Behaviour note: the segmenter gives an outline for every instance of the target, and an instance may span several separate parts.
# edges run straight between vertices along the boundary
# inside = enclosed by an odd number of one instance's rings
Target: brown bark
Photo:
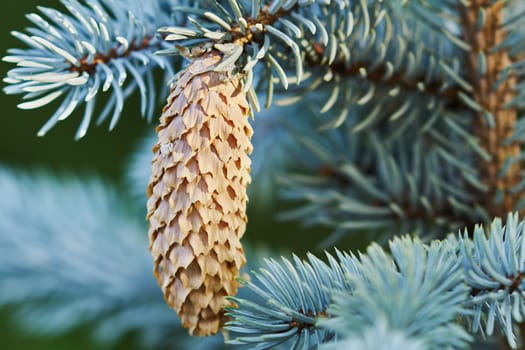
[[[470,83],[474,86],[473,99],[486,110],[478,114],[474,120],[473,128],[482,145],[491,157],[489,161],[479,159],[478,164],[483,182],[488,186],[489,191],[482,200],[482,204],[491,216],[505,217],[509,211],[513,211],[523,193],[512,193],[511,189],[520,182],[520,163],[513,163],[504,174],[500,173],[509,158],[517,157],[520,153],[520,145],[516,142],[508,143],[504,142],[515,132],[517,117],[517,111],[513,108],[505,108],[505,104],[515,98],[514,86],[517,79],[511,75],[496,89],[494,88],[504,68],[511,64],[511,57],[506,49],[492,50],[505,40],[506,33],[502,25],[504,1],[498,1],[490,5],[490,0],[473,0],[469,6],[462,7],[460,11],[463,29],[464,40],[471,45],[471,53],[466,63],[469,73]],[[480,51],[486,55],[486,71],[484,75],[480,73],[478,58]],[[478,18],[481,7],[485,12],[485,23],[478,29]],[[493,117],[494,125],[489,124],[484,113],[489,112]]]

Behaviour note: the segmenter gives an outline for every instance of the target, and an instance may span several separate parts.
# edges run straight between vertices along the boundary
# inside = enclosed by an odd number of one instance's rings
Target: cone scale
[[[242,91],[240,79],[229,71],[219,72],[213,71],[221,59],[220,53],[212,52],[196,58],[180,73],[172,87],[157,128],[158,142],[153,148],[152,175],[147,189],[150,250],[154,258],[154,273],[168,303],[178,313],[183,325],[193,335],[206,336],[217,332],[223,322],[223,307],[231,304],[224,297],[235,295],[238,287],[237,278],[241,267],[245,264],[245,255],[240,240],[245,230],[247,219],[245,212],[247,201],[246,189],[250,181],[251,126],[248,121],[250,107]]]

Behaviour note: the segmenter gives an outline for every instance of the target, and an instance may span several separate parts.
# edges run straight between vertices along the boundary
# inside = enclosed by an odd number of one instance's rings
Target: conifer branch
[[[525,31],[525,7],[520,0],[428,0],[424,1],[324,0],[150,0],[62,0],[68,12],[45,9],[28,16],[35,26],[15,35],[30,48],[10,50],[4,60],[17,65],[6,77],[5,93],[24,95],[20,108],[35,108],[65,98],[40,132],[41,136],[85,103],[86,109],[76,137],[83,137],[95,113],[95,97],[108,90],[111,94],[99,117],[99,123],[111,117],[110,129],[118,123],[126,99],[134,90],[140,93],[142,113],[151,118],[157,93],[152,67],[162,67],[167,82],[174,70],[165,55],[181,54],[192,61],[172,82],[173,91],[161,118],[149,190],[150,248],[155,256],[155,274],[167,300],[193,334],[215,334],[229,315],[230,344],[259,349],[280,346],[296,349],[356,347],[378,349],[465,349],[473,339],[463,327],[469,324],[471,332],[490,335],[500,329],[510,347],[517,349],[516,328],[525,318],[525,222],[510,214],[505,225],[497,218],[486,231],[480,225],[461,234],[427,244],[417,238],[396,238],[389,242],[389,253],[374,242],[364,254],[339,253],[323,261],[310,254],[305,259],[268,260],[252,282],[239,279],[252,296],[237,295],[237,277],[245,259],[239,240],[245,229],[251,129],[247,119],[249,112],[259,110],[258,94],[265,88],[269,107],[278,82],[287,93],[283,102],[304,101],[288,110],[281,106],[277,113],[299,115],[289,122],[297,170],[309,173],[283,175],[284,197],[302,202],[303,206],[282,215],[309,224],[324,224],[334,229],[336,239],[347,232],[389,235],[409,232],[426,239],[518,209],[525,202],[521,147],[525,140],[525,118],[517,118],[525,105]],[[100,333],[110,333],[115,319],[122,331],[140,327],[144,306],[154,305],[145,317],[154,319],[160,309],[156,288],[133,284],[132,279],[152,277],[139,266],[129,271],[126,254],[111,254],[113,246],[108,237],[88,236],[87,231],[113,230],[118,241],[127,242],[138,266],[145,256],[136,249],[146,243],[120,236],[140,229],[127,221],[102,185],[90,194],[64,182],[62,190],[82,208],[102,206],[105,215],[88,218],[89,210],[75,210],[63,221],[56,182],[39,182],[35,187],[51,190],[16,191],[29,181],[15,182],[16,176],[3,176],[0,168],[0,187],[8,194],[0,212],[0,228],[37,232],[22,244],[16,234],[1,238],[13,257],[47,238],[61,250],[56,255],[39,249],[75,297],[70,305],[56,301],[73,326],[82,322],[81,316],[101,320]],[[34,271],[16,260],[0,265],[0,272],[11,285],[31,284]],[[1,303],[33,301],[57,291],[52,282],[37,289],[27,288],[26,294],[6,293],[10,299]],[[52,204],[39,206],[46,212],[25,212],[20,198],[49,198]],[[112,299],[94,311],[79,292],[96,286],[91,295]],[[63,245],[63,223],[73,228],[82,244]],[[322,134],[315,117],[330,112]],[[119,260],[91,259],[93,250]],[[73,254],[79,267],[61,269]],[[171,324],[172,316],[160,310],[163,324]],[[95,275],[93,280],[79,280],[83,273]],[[270,150],[281,154],[282,141]],[[93,224],[76,231],[79,222]],[[53,314],[48,310],[34,308],[42,315]],[[374,335],[387,337],[383,345]],[[51,282],[56,274],[44,275]]]
[[[88,180],[35,171],[31,174],[0,167],[0,244],[3,250],[0,259],[0,306],[10,305],[14,308],[13,317],[28,330],[42,334],[60,335],[85,324],[92,324],[95,338],[106,341],[115,341],[136,330],[144,345],[154,346],[164,343],[163,339],[176,329],[180,329],[176,317],[166,308],[150,271],[150,258],[146,251],[147,240],[144,236],[144,224],[128,215],[114,188],[95,178]],[[156,326],[144,327],[144,316],[155,320]]]
[[[427,79],[423,76],[413,77],[407,80],[407,73],[405,69],[401,69],[395,72],[392,71],[392,68],[385,65],[373,65],[372,62],[363,61],[361,62],[353,62],[349,65],[344,62],[335,62],[327,68],[332,72],[346,79],[355,78],[363,80],[373,84],[389,87],[392,89],[399,88],[410,93],[420,93],[424,95],[434,96],[437,98],[443,98],[448,100],[450,104],[462,104],[459,99],[458,95],[461,90],[456,86],[446,86],[445,81],[431,81],[426,83],[422,83]],[[319,44],[313,44],[316,57],[308,56],[307,61],[310,67],[319,67],[322,57],[325,53],[326,49]]]
[[[280,261],[267,261],[266,267],[255,274],[257,280],[247,284],[262,300],[256,303],[238,298],[234,299],[238,307],[228,309],[233,321],[226,327],[235,334],[230,344],[249,344],[251,349],[267,349],[282,342],[290,349],[314,348],[321,343],[334,343],[341,347],[346,342],[361,342],[370,328],[383,327],[407,339],[401,343],[421,342],[429,349],[447,348],[464,349],[472,338],[455,321],[456,317],[465,315],[466,310],[463,305],[468,296],[468,288],[462,282],[462,272],[455,254],[455,244],[453,240],[437,241],[428,246],[415,239],[404,237],[390,241],[391,256],[376,244],[371,245],[365,254],[354,255],[337,251],[337,259],[327,253],[327,264],[310,254],[305,262],[294,256],[293,262],[284,258]],[[394,338],[383,339],[386,344],[392,346],[398,341]]]
[[[27,29],[27,33],[13,32],[14,36],[28,46],[23,49],[10,49],[3,60],[17,65],[8,72],[4,82],[10,84],[3,89],[8,94],[22,94],[24,102],[17,106],[22,109],[36,109],[63,98],[56,111],[40,129],[37,134],[42,137],[59,122],[68,118],[82,106],[86,106],[76,134],[77,140],[85,135],[96,114],[96,99],[104,92],[110,92],[108,103],[100,110],[96,123],[100,124],[110,117],[109,128],[114,129],[122,114],[125,100],[136,90],[140,92],[141,114],[149,120],[153,117],[156,103],[157,90],[162,94],[166,89],[157,89],[154,77],[154,68],[159,67],[165,72],[163,79],[167,80],[173,75],[172,60],[153,54],[166,45],[156,33],[158,26],[171,24],[170,14],[171,0],[150,1],[142,2],[137,0],[127,1],[94,0],[90,1],[61,0],[68,12],[61,12],[51,8],[39,7],[41,14],[34,13],[27,16],[35,26]]]
[[[380,109],[370,117],[364,112],[357,115],[368,129],[388,119],[397,121],[402,129],[404,120],[411,119],[414,115],[431,113],[439,109],[450,111],[469,111],[472,107],[463,98],[472,88],[468,82],[462,78],[462,69],[459,63],[461,59],[468,51],[468,46],[455,32],[457,25],[450,12],[452,5],[448,3],[443,6],[431,3],[390,1],[392,2],[371,2],[351,5],[351,13],[354,20],[352,29],[344,35],[333,36],[338,40],[325,42],[322,36],[313,41],[303,40],[301,44],[306,55],[305,59],[307,71],[313,72],[314,79],[320,76],[334,92],[328,99],[331,103],[321,107],[321,113],[326,113],[333,106],[345,106],[334,112],[333,120],[326,123],[326,127],[339,127],[347,116],[352,114],[353,109],[349,106],[368,106]],[[310,86],[296,92],[297,99],[307,91],[315,91],[319,85],[314,82]]]
[[[256,298],[249,300],[242,298],[230,298],[239,307],[227,307],[227,315],[233,319],[226,325],[226,329],[233,333],[234,337],[228,343],[236,345],[250,345],[250,349],[266,349],[280,344],[284,344],[291,349],[315,348],[321,344],[330,340],[334,337],[334,331],[317,326],[317,322],[321,319],[329,317],[327,310],[330,304],[330,294],[334,291],[346,291],[352,289],[346,277],[359,273],[356,267],[356,259],[353,255],[337,252],[337,259],[327,253],[328,264],[309,253],[307,261],[294,256],[293,261],[283,258],[279,261],[267,259],[264,267],[254,274],[257,282],[241,281],[255,293]]]
[[[389,242],[391,256],[376,244],[372,244],[364,254],[355,255],[337,252],[337,260],[329,254],[327,264],[310,255],[306,262],[294,257],[293,265],[289,260],[267,261],[267,267],[256,274],[256,280],[247,284],[262,300],[257,302],[235,298],[238,307],[228,309],[233,320],[228,327],[237,335],[231,342],[235,344],[251,344],[261,349],[286,341],[290,344],[311,344],[322,335],[326,343],[329,339],[358,341],[370,329],[384,322],[389,330],[398,331],[410,340],[421,341],[430,349],[445,348],[465,348],[472,339],[462,327],[470,324],[471,331],[492,335],[496,327],[504,333],[511,348],[517,348],[514,325],[521,322],[525,315],[525,282],[522,276],[525,269],[525,221],[518,221],[518,214],[509,214],[505,226],[499,218],[493,221],[487,237],[482,226],[477,226],[472,233],[467,232],[425,245],[417,239],[396,238]],[[295,318],[307,320],[302,323],[294,322]]]
[[[347,37],[353,27],[352,6],[348,0],[321,1],[317,0],[299,1],[255,1],[245,2],[237,0],[232,0],[225,4],[217,2],[191,7],[180,6],[174,9],[187,16],[188,26],[182,27],[164,27],[159,30],[166,34],[166,40],[178,42],[175,48],[160,51],[166,55],[182,53],[187,56],[198,55],[212,47],[226,55],[223,66],[230,65],[244,74],[245,90],[250,91],[249,96],[255,112],[260,110],[253,86],[254,68],[258,72],[264,70],[262,82],[267,84],[268,101],[272,98],[274,80],[279,81],[286,90],[292,81],[299,85],[305,78],[304,65],[304,54],[300,43],[319,36],[323,36],[323,44],[332,46],[331,52],[337,51],[337,46],[340,42],[339,37],[327,38],[327,30],[337,31],[337,27],[345,27],[345,33],[341,33],[341,37]],[[289,79],[287,70],[291,67],[295,67],[295,76]],[[361,2],[357,7],[367,11],[365,3]],[[330,27],[326,26],[327,18],[331,18]],[[256,64],[263,61],[262,65]],[[209,11],[212,7],[215,11]]]
[[[492,223],[487,234],[482,226],[476,226],[472,233],[465,232],[459,240],[458,249],[458,257],[461,259],[465,277],[465,281],[470,288],[470,297],[467,305],[474,312],[470,319],[471,328],[473,332],[483,331],[492,336],[496,323],[505,336],[511,348],[517,348],[516,337],[514,331],[513,323],[520,323],[524,320],[525,294],[525,283],[523,276],[525,269],[525,248],[524,221],[519,222],[517,214],[508,214],[505,226],[500,219],[495,219]],[[473,236],[472,240],[469,236]]]
[[[491,220],[483,208],[476,203],[477,197],[471,193],[484,192],[483,186],[477,182],[475,172],[468,164],[459,165],[455,157],[462,159],[468,157],[468,150],[449,150],[432,139],[434,134],[422,134],[415,137],[420,126],[416,123],[399,135],[388,138],[382,135],[391,135],[392,130],[383,126],[385,130],[355,132],[355,125],[348,121],[337,129],[318,134],[303,128],[291,129],[291,133],[301,135],[296,141],[301,146],[295,158],[308,160],[300,173],[288,174],[280,180],[283,187],[283,197],[294,202],[301,202],[298,208],[283,213],[279,217],[287,219],[301,219],[304,225],[320,224],[333,229],[334,237],[340,237],[346,233],[364,233],[398,234],[409,232],[431,237],[465,227],[472,227],[476,222]],[[456,136],[449,132],[449,140]],[[441,126],[433,126],[440,131]],[[425,144],[433,142],[430,146]]]
[[[38,171],[26,172],[13,170],[0,166],[0,245],[3,249],[0,258],[0,308],[9,307],[9,321],[17,321],[22,331],[50,336],[60,336],[84,326],[93,339],[108,346],[131,336],[141,349],[176,349],[223,350],[224,339],[221,335],[204,339],[190,338],[171,309],[168,308],[151,273],[151,258],[148,253],[143,220],[130,214],[122,189],[105,183],[98,178],[81,178]]]
[[[506,44],[508,32],[504,25],[503,12],[507,2],[503,1],[475,0],[468,5],[460,5],[459,11],[461,15],[463,34],[464,39],[472,47],[466,63],[470,82],[474,88],[472,98],[479,107],[476,118],[473,123],[473,128],[482,145],[487,151],[490,156],[490,160],[478,159],[482,181],[489,187],[489,194],[482,199],[482,204],[492,216],[503,216],[507,212],[518,209],[517,206],[524,192],[515,190],[521,179],[521,165],[516,160],[521,153],[520,144],[516,141],[508,141],[515,134],[517,125],[517,107],[507,106],[518,96],[515,87],[517,81],[514,73],[505,73],[512,64],[513,60],[509,53],[509,48]]]

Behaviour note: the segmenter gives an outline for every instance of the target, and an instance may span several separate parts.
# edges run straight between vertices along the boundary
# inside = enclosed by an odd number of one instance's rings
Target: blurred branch
[[[201,349],[220,348],[223,342],[220,337],[197,343],[186,337],[175,314],[166,306],[151,272],[151,258],[147,250],[146,228],[143,223],[132,218],[125,212],[116,190],[96,179],[85,181],[66,176],[58,177],[42,172],[32,176],[0,167],[0,245],[2,249],[0,256],[0,305],[14,305],[16,310],[15,317],[25,329],[48,334],[61,334],[84,324],[94,325],[94,336],[103,341],[114,341],[133,331],[137,332],[145,347],[152,348],[165,344],[191,344],[193,349],[198,344]]]

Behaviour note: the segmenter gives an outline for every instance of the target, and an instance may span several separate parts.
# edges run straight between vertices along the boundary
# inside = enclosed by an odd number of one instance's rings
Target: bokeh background
[[[0,104],[2,108],[0,112],[0,163],[30,172],[40,169],[51,169],[59,173],[65,172],[79,174],[97,174],[112,182],[120,181],[127,155],[132,151],[136,143],[149,127],[145,121],[137,115],[121,119],[121,124],[114,131],[108,132],[106,127],[93,127],[85,138],[77,142],[73,139],[79,115],[64,121],[44,138],[36,137],[37,131],[53,111],[53,106],[31,111],[18,110],[16,106],[20,101],[18,96],[10,96],[0,93]],[[9,307],[0,310],[0,335],[3,349],[21,350],[104,349],[104,344],[93,341],[88,327],[76,330],[66,336],[54,337],[37,334],[32,334],[17,324],[12,316],[13,310]],[[36,11],[38,6],[60,7],[59,1],[46,0],[0,1],[0,54],[4,56],[9,47],[20,47],[20,43],[9,33],[14,30],[21,31],[30,24],[24,15]],[[132,340],[112,347],[116,349],[134,349]],[[1,61],[0,74],[3,78],[12,65]],[[130,105],[127,110],[132,115],[137,109]],[[9,234],[7,231],[0,234]]]
[[[129,99],[124,110],[124,114],[114,131],[109,132],[106,124],[99,126],[92,126],[85,137],[79,141],[74,141],[74,135],[80,118],[79,111],[56,126],[43,139],[36,136],[38,130],[52,113],[55,105],[29,111],[18,110],[16,106],[20,101],[19,96],[10,96],[0,93],[1,117],[0,130],[0,166],[8,166],[27,173],[32,173],[43,169],[51,170],[53,174],[65,174],[87,178],[95,175],[107,182],[121,188],[128,185],[124,180],[131,156],[145,136],[155,128],[140,117],[137,99]],[[261,205],[252,199],[249,205],[249,222],[246,239],[253,247],[268,246],[275,252],[293,252],[301,254],[307,250],[318,251],[317,244],[323,239],[323,235],[314,229],[306,230],[290,223],[286,223],[276,219],[276,214],[285,208],[273,193],[269,193],[270,200]],[[28,349],[32,350],[93,349],[139,349],[132,335],[116,344],[110,345],[94,341],[92,337],[92,329],[89,325],[60,336],[51,336],[30,332],[24,327],[19,326],[13,316],[14,307],[5,307],[0,309],[0,338],[2,342],[1,348],[17,350]],[[21,47],[20,43],[9,34],[13,30],[23,31],[30,23],[24,15],[36,11],[38,5],[63,9],[58,0],[24,0],[14,1],[0,1],[0,54],[5,55],[9,47]],[[4,77],[11,64],[0,62],[0,75]],[[265,173],[272,175],[274,169],[265,169]],[[10,232],[0,232],[0,235],[8,235]],[[269,191],[274,193],[275,188],[269,187]],[[150,168],[147,162],[143,167]]]

